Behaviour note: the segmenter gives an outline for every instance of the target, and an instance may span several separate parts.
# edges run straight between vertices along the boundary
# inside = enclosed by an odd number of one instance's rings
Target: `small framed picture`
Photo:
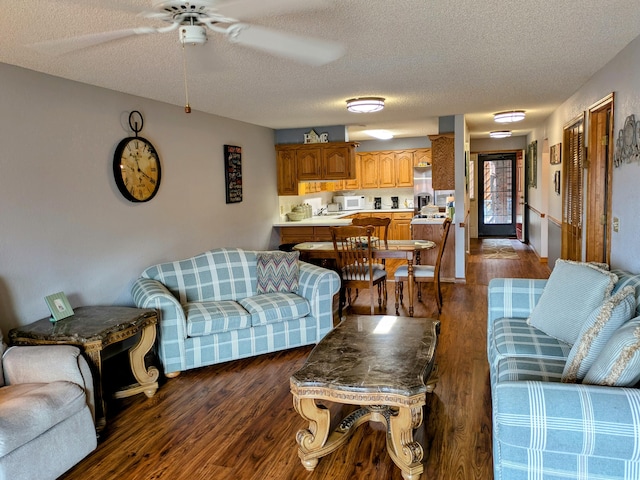
[[[550,164],[555,165],[561,164],[561,143],[560,143],[550,147]]]
[[[74,315],[73,309],[72,309],[66,296],[63,292],[59,292],[45,297],[45,301],[51,313],[51,321],[55,322]]]

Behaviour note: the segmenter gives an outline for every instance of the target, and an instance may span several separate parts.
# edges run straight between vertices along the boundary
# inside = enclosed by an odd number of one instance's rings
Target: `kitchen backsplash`
[[[382,203],[382,209],[391,209],[392,204],[391,200],[391,196],[399,196],[399,208],[413,208],[414,195],[413,188],[398,188],[380,189],[374,189],[352,190],[336,192],[320,192],[297,196],[280,196],[279,200],[280,216],[284,215],[292,210],[296,205],[308,203],[311,207],[314,214],[329,203],[331,203],[334,195],[342,194],[357,195],[361,195],[365,197],[365,208],[370,209],[374,209],[374,197],[381,197]]]

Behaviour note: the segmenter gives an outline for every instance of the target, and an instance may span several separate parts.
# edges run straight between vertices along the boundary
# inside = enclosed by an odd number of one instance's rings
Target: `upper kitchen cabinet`
[[[351,179],[356,177],[356,156],[355,151],[357,144],[353,143],[351,144],[326,144],[327,146],[322,149],[322,157],[323,179],[332,180]]]
[[[295,150],[296,161],[297,165],[297,173],[299,181],[316,180],[322,180],[322,153],[319,147],[313,147],[311,148],[307,148],[300,150]]]
[[[277,150],[276,162],[277,160],[277,185],[278,195],[298,195],[297,165],[295,151],[289,149]]]
[[[419,167],[430,166],[432,163],[432,153],[430,148],[425,148],[421,149],[417,149],[414,153],[413,160],[414,166]]]
[[[429,149],[419,149],[415,150],[401,150],[381,151],[363,152],[357,154],[359,168],[360,188],[390,188],[413,187],[413,168],[416,157],[420,151],[420,159],[425,156]]]
[[[432,165],[432,185],[434,190],[455,190],[454,149],[454,134],[439,134],[437,135],[428,135],[431,141]]]
[[[365,152],[357,154],[357,161],[360,165],[360,187],[363,189],[374,188],[378,188],[379,164],[379,152]]]
[[[394,153],[394,160],[396,175],[396,187],[413,187],[413,169],[415,152],[407,151],[399,151]]]
[[[340,180],[354,178],[356,174],[355,159],[355,150],[358,144],[351,142],[331,142],[331,143],[297,144],[276,145],[276,150],[278,157],[285,152],[290,152],[296,158],[297,181]]]

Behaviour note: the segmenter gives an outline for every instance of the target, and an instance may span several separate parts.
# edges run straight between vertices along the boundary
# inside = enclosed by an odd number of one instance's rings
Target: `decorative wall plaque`
[[[616,147],[614,155],[614,165],[616,168],[625,163],[630,163],[634,161],[640,162],[640,147],[638,143],[640,136],[640,121],[636,122],[633,114],[626,118],[624,126],[619,132],[616,142]]]
[[[326,132],[321,134],[317,134],[313,128],[310,132],[304,134],[304,144],[323,143],[328,143],[328,133]]]
[[[226,194],[226,203],[238,203],[242,201],[242,170],[241,147],[228,145],[224,145],[225,180]]]

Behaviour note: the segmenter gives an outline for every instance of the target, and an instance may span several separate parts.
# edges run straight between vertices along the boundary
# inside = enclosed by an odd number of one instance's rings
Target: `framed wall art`
[[[226,192],[226,203],[237,203],[241,202],[243,198],[242,179],[242,165],[241,146],[224,145],[225,184]]]
[[[561,143],[560,143],[550,147],[550,164],[554,165],[561,164]]]
[[[528,179],[528,186],[532,188],[537,188],[537,140],[530,143],[527,148],[526,156],[526,160]]]
[[[554,172],[554,188],[555,194],[559,196],[561,191],[561,174],[560,170],[558,170]]]

